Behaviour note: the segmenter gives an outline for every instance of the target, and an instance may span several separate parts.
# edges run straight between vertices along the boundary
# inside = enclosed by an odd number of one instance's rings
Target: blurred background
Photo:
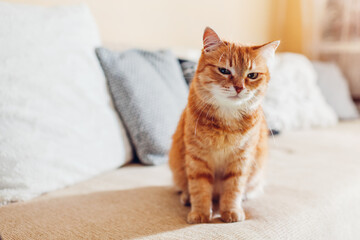
[[[251,0],[225,0],[221,1],[213,0],[175,0],[171,1],[163,0],[135,0],[131,1],[123,0],[51,0],[11,0],[8,2],[27,3],[45,5],[62,5],[85,2],[89,5],[96,19],[104,45],[116,48],[131,47],[154,48],[201,48],[201,36],[205,26],[210,26],[216,30],[220,36],[243,43],[261,43],[272,40],[281,39],[280,51],[301,53],[314,60],[327,60],[336,61],[349,81],[352,96],[359,101],[360,97],[360,71],[358,67],[360,63],[360,0]]]

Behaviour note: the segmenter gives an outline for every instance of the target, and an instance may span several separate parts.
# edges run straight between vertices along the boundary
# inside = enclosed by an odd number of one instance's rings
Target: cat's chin
[[[230,99],[235,100],[233,101],[242,100],[242,98],[237,95],[228,97]]]
[[[232,96],[228,97],[220,96],[215,97],[216,101],[219,106],[239,108],[240,107],[246,105],[249,99],[247,98],[243,98],[237,95],[236,96]]]

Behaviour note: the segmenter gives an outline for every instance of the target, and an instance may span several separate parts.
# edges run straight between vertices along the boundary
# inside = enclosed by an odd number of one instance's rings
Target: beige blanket
[[[28,202],[11,204],[0,208],[0,232],[3,239],[155,239],[317,239],[360,239],[360,120],[341,124],[333,128],[285,133],[270,140],[271,150],[267,173],[267,184],[264,195],[257,199],[244,202],[247,218],[246,222],[226,224],[221,222],[217,216],[211,224],[188,225],[185,221],[189,208],[181,205],[177,194],[171,186],[171,175],[166,165],[154,167],[132,165],[107,173],[85,182],[43,196]]]

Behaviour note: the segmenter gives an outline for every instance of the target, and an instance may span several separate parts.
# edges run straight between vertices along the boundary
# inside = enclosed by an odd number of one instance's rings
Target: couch
[[[94,50],[101,45],[96,24],[89,10],[85,6],[46,8],[0,2],[0,44],[3,50],[0,56],[0,239],[213,239],[360,239],[359,219],[360,181],[360,120],[336,121],[340,114],[329,114],[336,119],[329,124],[318,124],[319,114],[328,107],[316,107],[309,94],[311,89],[320,94],[314,75],[310,82],[294,79],[293,90],[270,91],[279,103],[287,105],[285,117],[299,105],[303,109],[287,120],[288,124],[303,120],[305,115],[316,121],[303,130],[283,130],[280,135],[270,137],[270,156],[267,164],[265,193],[257,198],[243,202],[247,220],[236,223],[222,223],[215,208],[212,223],[191,225],[185,221],[190,208],[180,204],[178,192],[174,189],[169,168],[166,163],[155,166],[145,166],[132,160],[135,150],[141,162],[141,156],[131,137],[130,129],[123,117],[118,118],[127,106],[120,108],[110,100],[107,84]],[[338,105],[340,113],[351,101],[346,84],[340,85],[329,83],[331,77],[324,77],[324,87],[331,86],[333,91],[327,91],[329,99]],[[303,66],[292,62],[297,67],[294,76],[298,77],[305,72]],[[174,58],[182,84],[187,90],[177,58]],[[297,100],[294,105],[289,105],[289,95],[302,95]],[[283,77],[284,83],[291,84],[287,69]],[[274,116],[274,111],[283,109],[277,104],[268,111]],[[109,7],[103,14],[107,16],[113,4],[103,4]],[[175,54],[181,58],[188,58],[190,54]],[[313,84],[313,88],[299,88],[303,85],[311,86],[305,82]],[[277,99],[281,93],[288,93],[284,98]],[[356,119],[350,113],[345,119]],[[342,92],[346,101],[339,101]],[[335,75],[325,69],[328,75]],[[163,153],[164,163],[167,155]],[[197,51],[190,55],[197,56]]]
[[[270,139],[270,156],[267,167],[267,183],[264,194],[255,199],[244,202],[246,221],[236,223],[222,223],[217,214],[211,223],[192,225],[186,224],[186,216],[191,208],[180,205],[179,196],[172,186],[171,175],[168,165],[146,166],[133,163],[64,189],[49,193],[27,202],[16,203],[0,207],[0,232],[3,239],[169,239],[307,239],[360,239],[359,221],[360,217],[360,144],[360,120],[341,123],[332,128],[297,131],[289,131]]]

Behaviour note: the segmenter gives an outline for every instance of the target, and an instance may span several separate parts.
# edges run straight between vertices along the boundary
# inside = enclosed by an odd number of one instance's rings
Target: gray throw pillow
[[[186,81],[189,86],[195,74],[197,66],[197,63],[193,61],[183,59],[179,59],[179,63],[180,63],[183,74]]]
[[[168,157],[167,155],[171,144],[171,137],[175,130],[181,114],[187,102],[188,88],[184,79],[180,65],[175,56],[169,51],[163,51],[151,52],[134,49],[122,52],[116,52],[103,48],[97,48],[96,52],[105,73],[116,108],[125,125],[138,157],[141,162],[148,165],[155,165],[163,163],[167,161]]]
[[[359,117],[359,114],[355,105],[351,97],[347,81],[339,68],[335,63],[321,62],[314,61],[313,64],[318,76],[318,84],[325,98],[328,103],[334,110],[339,118],[344,120],[349,119],[354,119]]]

